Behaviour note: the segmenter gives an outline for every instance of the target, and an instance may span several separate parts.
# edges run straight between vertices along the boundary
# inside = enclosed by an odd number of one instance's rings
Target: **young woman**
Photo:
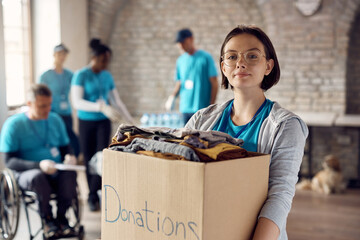
[[[90,174],[88,164],[93,155],[97,152],[108,146],[110,140],[111,128],[110,120],[115,121],[119,121],[122,115],[126,121],[132,123],[133,120],[126,107],[121,100],[115,86],[113,78],[110,72],[106,70],[111,57],[111,52],[110,48],[103,44],[97,39],[93,39],[90,43],[92,54],[90,65],[80,70],[75,73],[72,80],[71,95],[74,107],[77,111],[79,122],[79,132],[80,144],[84,157],[86,167],[86,171],[89,188],[89,194],[88,203],[91,211],[95,211],[99,210],[99,199],[97,192],[101,187],[101,176]]]
[[[244,139],[244,149],[262,153],[271,154],[268,197],[260,212],[253,239],[287,239],[286,228],[286,220],[291,207],[292,200],[295,193],[295,185],[298,179],[298,173],[302,159],[305,142],[308,132],[307,126],[298,116],[283,108],[277,103],[266,98],[264,92],[269,89],[279,81],[280,75],[280,70],[274,47],[266,34],[260,29],[254,26],[246,26],[242,25],[232,30],[226,37],[221,48],[221,56],[220,61],[222,76],[222,85],[226,90],[230,85],[235,98],[225,103],[212,105],[197,112],[189,121],[185,127],[202,130],[216,130],[225,132],[234,137]]]

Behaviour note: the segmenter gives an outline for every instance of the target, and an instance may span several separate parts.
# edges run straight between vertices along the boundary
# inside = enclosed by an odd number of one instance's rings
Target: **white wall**
[[[69,49],[70,53],[66,62],[65,63],[65,67],[73,71],[74,71],[86,65],[88,61],[88,17],[87,0],[33,0],[31,7],[32,16],[33,54],[34,80],[36,83],[42,73],[53,66],[53,47],[63,42]]]
[[[69,48],[70,52],[67,59],[65,63],[65,67],[73,71],[77,70],[85,66],[88,62],[88,15],[87,0],[60,0],[60,17],[61,37],[61,41]]]
[[[2,4],[0,0],[0,130],[4,122],[7,117],[7,113],[6,94],[6,88],[5,71],[5,67],[4,46],[4,40],[3,23],[3,19]],[[0,155],[0,170],[3,169],[4,164],[3,155]]]
[[[46,70],[53,66],[53,50],[54,46],[60,43],[60,13],[59,9],[60,7],[59,0],[32,0],[31,3],[32,25],[33,59],[33,78],[35,82],[37,82],[41,74]]]

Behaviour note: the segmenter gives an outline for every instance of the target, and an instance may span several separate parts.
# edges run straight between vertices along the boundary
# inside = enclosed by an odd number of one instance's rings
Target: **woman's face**
[[[236,62],[232,67],[224,63],[224,59],[221,63],[221,68],[223,73],[227,78],[230,84],[235,89],[244,89],[257,88],[261,89],[261,83],[265,75],[269,75],[274,65],[274,61],[272,59],[268,60],[266,58],[263,44],[254,36],[250,34],[243,33],[239,35],[235,36],[228,41],[224,48],[224,54],[229,53],[234,53],[238,58]],[[258,62],[254,64],[246,62],[244,58],[245,54],[238,54],[249,52],[253,50],[260,53]],[[251,61],[252,55],[247,59]]]
[[[102,55],[93,57],[93,63],[92,68],[97,72],[99,72],[103,70],[107,69],[107,67],[110,61],[111,57],[111,56],[110,52],[107,52],[103,54]]]

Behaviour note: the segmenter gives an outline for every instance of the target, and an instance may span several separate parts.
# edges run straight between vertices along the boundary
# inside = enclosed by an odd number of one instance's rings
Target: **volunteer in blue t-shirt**
[[[177,60],[176,65],[175,79],[176,83],[173,93],[169,97],[164,107],[168,110],[172,109],[175,97],[180,93],[180,111],[183,115],[184,124],[190,119],[192,115],[200,109],[204,108],[215,102],[218,89],[217,73],[214,61],[210,54],[203,50],[199,50],[195,48],[193,34],[189,29],[183,29],[178,32],[176,40],[180,49],[184,52]]]
[[[30,190],[36,192],[39,200],[39,207],[40,215],[44,224],[44,235],[48,238],[52,238],[61,231],[62,235],[70,234],[73,230],[69,225],[65,215],[67,208],[71,206],[72,199],[76,198],[76,172],[70,171],[57,171],[55,164],[59,163],[76,164],[76,158],[69,155],[69,140],[64,123],[56,113],[50,112],[52,99],[51,92],[47,86],[42,84],[37,84],[32,87],[28,94],[28,99],[27,104],[29,108],[28,112],[15,114],[7,119],[2,127],[0,139],[0,152],[5,153],[5,158],[6,166],[15,171],[17,180],[20,187],[26,190]],[[51,207],[49,203],[51,193],[57,193],[57,219],[53,218]]]
[[[64,68],[64,63],[66,59],[69,50],[62,44],[55,46],[54,51],[54,68],[50,69],[43,73],[40,77],[39,82],[45,84],[49,87],[52,92],[52,97],[53,99],[51,107],[51,111],[58,113],[63,120],[66,126],[66,129],[70,139],[70,144],[72,148],[75,155],[78,156],[80,151],[79,141],[73,130],[72,110],[69,99],[69,94],[71,85],[71,81],[73,74],[70,70]]]
[[[97,192],[101,187],[101,177],[90,173],[89,168],[89,162],[95,153],[102,150],[109,145],[110,140],[111,126],[110,120],[119,122],[123,117],[128,122],[132,124],[133,120],[125,105],[121,100],[115,86],[113,78],[110,72],[106,70],[111,57],[111,51],[109,47],[101,43],[100,39],[91,39],[90,44],[92,57],[89,65],[78,71],[74,75],[72,80],[71,95],[74,108],[76,109],[79,120],[79,134],[81,150],[82,150],[86,167],[86,172],[89,189],[88,205],[91,211],[96,211],[100,209],[99,200]]]

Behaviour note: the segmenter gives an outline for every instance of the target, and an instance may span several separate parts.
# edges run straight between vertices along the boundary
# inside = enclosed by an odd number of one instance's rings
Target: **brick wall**
[[[173,42],[177,29],[188,26],[194,31],[197,47],[209,51],[217,63],[220,46],[227,32],[237,25],[243,23],[253,23],[265,29],[271,38],[277,51],[282,71],[282,76],[279,85],[268,91],[267,95],[292,111],[309,111],[324,112],[328,111],[340,113],[360,111],[345,107],[347,103],[359,106],[358,102],[352,103],[354,96],[358,96],[358,88],[346,88],[347,85],[356,86],[357,73],[352,66],[356,65],[356,49],[359,49],[359,31],[356,15],[360,0],[337,1],[333,0],[323,0],[321,9],[313,16],[305,17],[295,7],[293,1],[273,0],[254,1],[250,0],[229,0],[223,1],[209,0],[205,2],[198,0],[179,1],[171,0],[90,0],[89,7],[90,37],[100,37],[111,46],[114,52],[114,57],[110,67],[121,95],[132,113],[138,115],[147,112],[157,112],[172,90],[175,61],[179,53]],[[220,91],[218,103],[232,96],[231,91]],[[353,28],[352,35],[347,33]]]
[[[321,8],[315,15],[308,17],[302,16],[299,11],[295,8],[292,1],[272,0],[274,1],[267,1],[264,5],[265,22],[270,36],[273,40],[278,53],[282,71],[282,76],[278,86],[270,90],[269,96],[277,100],[283,105],[292,110],[297,111],[332,112],[345,113],[345,92],[346,60],[348,40],[347,33],[353,19],[353,16],[359,1],[346,1],[324,0]]]
[[[110,44],[114,52],[114,56],[111,66],[111,70],[114,75],[120,94],[133,114],[140,115],[145,112],[156,112],[163,111],[163,105],[168,95],[172,92],[174,85],[174,71],[176,59],[179,55],[179,51],[174,43],[176,33],[180,28],[189,27],[193,30],[197,47],[210,52],[217,64],[221,44],[227,32],[236,25],[242,23],[252,23],[261,24],[261,16],[254,1],[244,1],[243,7],[236,1],[229,1],[220,4],[217,0],[210,0],[205,3],[199,0],[185,1],[162,1],[134,0],[127,3],[120,11],[114,20],[116,27],[111,35]],[[219,101],[230,97],[232,93],[224,91],[219,94]]]

